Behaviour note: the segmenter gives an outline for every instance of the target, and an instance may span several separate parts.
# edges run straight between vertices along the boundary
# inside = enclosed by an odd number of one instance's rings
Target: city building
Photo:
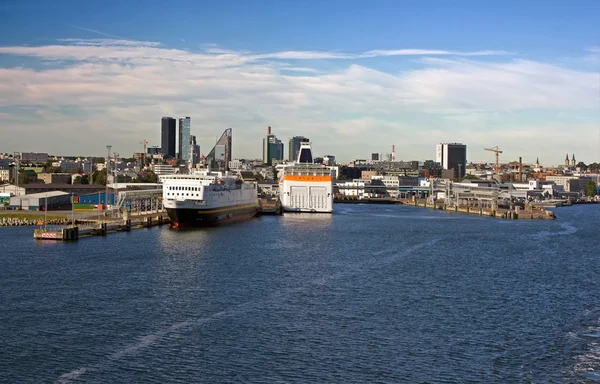
[[[335,156],[331,155],[326,155],[324,156],[323,157],[323,164],[325,165],[332,166],[336,164],[336,161]]]
[[[23,162],[31,162],[33,163],[44,162],[48,161],[49,157],[48,153],[37,153],[23,152],[22,154],[21,152],[20,160]]]
[[[459,143],[441,143],[436,146],[436,161],[441,165],[444,170],[453,170],[454,174],[454,178],[464,177],[466,173],[466,145]]]
[[[23,195],[26,193],[25,188],[11,184],[0,184],[0,193],[9,194],[12,196],[16,196]]]
[[[71,174],[69,173],[39,173],[38,176],[38,180],[42,181],[46,184],[51,184],[55,183],[66,184],[71,183]]]
[[[190,160],[191,155],[190,146],[190,135],[191,121],[190,117],[183,117],[179,119],[179,144],[178,148],[179,154],[179,159],[186,163]]]
[[[152,155],[157,155],[161,154],[161,147],[157,146],[147,147],[147,154]]]
[[[20,185],[25,191],[26,194],[37,193],[42,193],[54,191],[60,191],[77,194],[96,193],[105,190],[105,186],[98,184],[70,184],[60,183],[54,184],[34,183],[29,184]]]
[[[269,125],[267,136],[263,140],[263,162],[269,165],[273,165],[274,160],[279,161],[283,160],[283,150],[284,152],[283,144],[275,135],[271,133],[271,128]]]
[[[164,156],[174,158],[176,155],[176,147],[175,143],[176,139],[176,120],[171,117],[162,117],[161,124],[161,150]]]
[[[11,172],[10,169],[6,169],[0,168],[0,182],[8,182],[10,179]]]
[[[156,175],[173,174],[178,172],[178,168],[171,165],[156,164],[152,164],[150,167],[151,169]]]
[[[309,142],[309,139],[302,136],[295,136],[289,139],[288,152],[288,161],[296,161],[297,159],[298,154],[302,142]]]
[[[194,135],[190,135],[190,159],[192,167],[195,167],[200,161],[200,147],[197,143],[196,136]]]
[[[10,199],[10,209],[35,210],[42,210],[46,208],[53,209],[72,205],[71,204],[71,198],[70,193],[61,191],[49,191],[47,192],[30,194],[12,197]]]
[[[232,159],[232,155],[231,151],[232,147],[232,129],[228,127],[223,133],[215,145],[206,157],[205,162],[207,166],[216,171],[224,171],[228,170],[228,166]]]

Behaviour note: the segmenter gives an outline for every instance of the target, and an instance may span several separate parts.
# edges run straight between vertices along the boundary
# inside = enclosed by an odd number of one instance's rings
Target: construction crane
[[[142,162],[142,166],[139,168],[141,169],[145,167],[146,163],[146,159],[147,145],[148,143],[146,139],[144,139],[139,143],[143,145]]]
[[[499,174],[499,154],[504,152],[502,150],[501,151],[497,145],[496,147],[490,148],[484,148],[484,150],[488,151],[495,152],[496,160],[496,164],[495,171],[496,169],[496,174]]]

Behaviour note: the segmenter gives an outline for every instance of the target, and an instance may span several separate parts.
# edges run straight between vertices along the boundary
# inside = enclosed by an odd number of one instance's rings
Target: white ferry
[[[172,226],[176,228],[207,226],[232,222],[251,218],[257,214],[259,205],[256,182],[245,182],[240,178],[221,172],[201,171],[189,174],[160,175],[159,179],[163,184],[163,204],[171,220]]]
[[[294,165],[288,166],[284,168],[283,175],[280,181],[280,199],[283,210],[287,212],[300,212],[333,213],[333,180],[330,169],[313,163],[312,151],[310,143],[301,143],[297,160]]]

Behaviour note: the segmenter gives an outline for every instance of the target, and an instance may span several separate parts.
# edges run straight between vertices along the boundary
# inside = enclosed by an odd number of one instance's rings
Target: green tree
[[[123,175],[117,175],[117,183],[128,183],[132,181],[132,177],[131,176]]]
[[[27,173],[25,172],[19,172],[18,179],[18,181],[20,185],[27,184],[29,183],[29,177]]]
[[[100,185],[106,185],[106,169],[104,169],[100,171],[94,171],[92,175],[93,180],[93,184]]]
[[[586,185],[585,188],[585,195],[588,197],[592,197],[596,196],[596,187],[597,189],[596,183],[590,180]]]
[[[80,176],[76,176],[73,181],[73,184],[82,184],[82,177]]]
[[[134,179],[134,182],[141,183],[157,183],[158,181],[158,177],[154,172],[150,171],[146,172],[140,173],[136,179]]]
[[[584,163],[582,162],[580,162],[575,165],[577,166],[575,167],[580,168],[584,170],[587,170],[588,168],[588,166]]]

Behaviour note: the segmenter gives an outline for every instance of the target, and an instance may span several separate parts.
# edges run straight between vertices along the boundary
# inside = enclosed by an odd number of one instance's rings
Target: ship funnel
[[[298,153],[297,163],[313,163],[313,159],[311,145],[309,142],[301,142],[300,145],[300,149]]]

